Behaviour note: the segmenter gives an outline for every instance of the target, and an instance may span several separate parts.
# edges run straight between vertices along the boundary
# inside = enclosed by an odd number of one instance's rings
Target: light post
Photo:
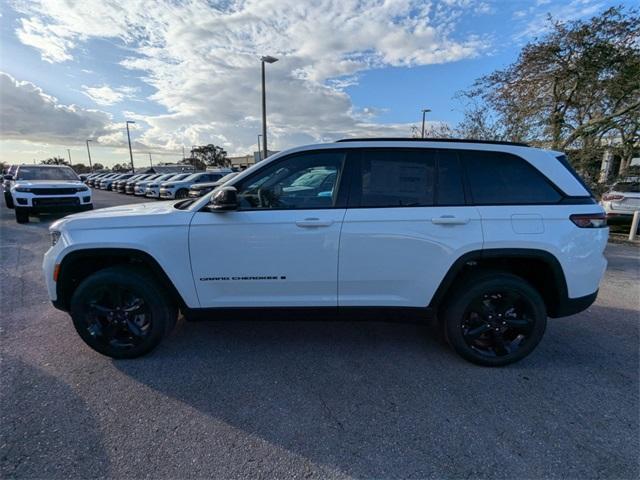
[[[268,155],[267,138],[266,108],[265,78],[265,63],[274,63],[278,61],[278,59],[272,56],[262,56],[260,60],[261,60],[262,87],[262,115],[263,131],[262,135],[264,154],[262,158],[266,159]]]
[[[149,152],[148,152],[150,164],[150,167],[153,168],[152,159],[151,153]]]
[[[260,143],[260,139],[262,136],[262,134],[259,134],[257,135],[258,139],[258,161],[262,161],[262,157]]]
[[[424,138],[425,130],[425,119],[426,113],[431,112],[431,110],[429,109],[423,109],[422,112],[422,121],[421,138],[425,139]]]
[[[87,138],[86,143],[88,155],[89,164],[90,168],[90,171],[93,172],[92,165],[91,155],[90,153],[89,142],[93,141],[88,139]]]
[[[131,163],[132,173],[135,173],[134,164],[133,160],[131,142],[130,137],[129,124],[135,124],[135,121],[131,121],[127,120],[126,123],[127,135],[128,139],[128,143],[130,155],[130,159]]]
[[[67,149],[69,161],[69,165],[72,166],[71,156],[70,151],[70,149]]]

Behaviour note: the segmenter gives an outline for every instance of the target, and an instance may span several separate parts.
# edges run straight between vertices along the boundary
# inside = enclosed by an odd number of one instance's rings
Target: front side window
[[[465,163],[469,185],[473,202],[480,205],[531,204],[546,204],[557,203],[562,197],[558,192],[539,171],[525,160],[517,156],[501,152],[479,151],[460,151],[460,156]]]
[[[18,171],[17,176],[17,180],[79,180],[79,178],[72,169],[63,167],[35,167],[21,166]]]
[[[237,186],[240,209],[291,209],[330,208],[334,206],[337,198],[337,181],[343,166],[346,154],[341,151],[327,151],[323,152],[312,152],[293,155],[266,167]]]
[[[380,207],[401,207],[430,206],[434,205],[435,179],[435,156],[433,151],[417,149],[413,150],[403,149],[372,149],[363,151],[362,156],[360,173],[355,180],[356,184],[350,203],[352,206],[369,208]]]

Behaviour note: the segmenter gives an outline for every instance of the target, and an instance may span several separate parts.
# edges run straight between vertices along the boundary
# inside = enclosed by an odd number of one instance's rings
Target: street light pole
[[[69,165],[72,166],[71,156],[70,151],[70,149],[67,149],[69,160]]]
[[[151,169],[153,166],[152,161],[152,157],[150,152],[147,154],[149,154],[149,158]]]
[[[131,163],[132,173],[135,173],[134,164],[133,160],[131,142],[130,137],[129,124],[135,124],[135,121],[130,121],[126,120],[126,126],[128,139],[128,143],[130,155],[130,159]]]
[[[424,138],[425,130],[425,119],[426,113],[431,112],[431,110],[429,109],[423,109],[422,112],[422,121],[421,138],[425,139]]]
[[[90,170],[92,172],[93,172],[92,165],[91,155],[90,153],[89,142],[92,140],[87,139],[86,142],[87,149],[89,162]]]
[[[260,139],[262,136],[262,134],[259,134],[257,135],[258,139],[258,161],[262,161],[261,147],[260,144],[261,143]]]
[[[263,131],[262,135],[264,154],[262,158],[265,159],[268,157],[267,136],[266,109],[265,74],[265,63],[274,63],[278,61],[278,59],[272,56],[262,56],[260,60],[261,60],[262,87],[262,115]]]

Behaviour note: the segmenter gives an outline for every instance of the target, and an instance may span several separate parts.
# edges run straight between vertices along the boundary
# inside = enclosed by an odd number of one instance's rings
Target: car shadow
[[[0,477],[5,478],[92,478],[109,476],[110,464],[98,423],[85,402],[69,387],[53,376],[12,356],[3,356],[2,364],[1,387],[2,394],[0,405],[2,420],[0,424]],[[77,434],[78,425],[82,425],[83,434],[80,439]]]
[[[551,320],[548,335],[536,352],[520,363],[501,369],[481,368],[463,361],[437,340],[433,330],[417,324],[358,322],[329,322],[217,321],[180,324],[175,333],[150,356],[131,361],[114,361],[115,367],[143,384],[187,404],[210,416],[318,463],[359,478],[460,477],[492,476],[506,468],[510,476],[531,478],[553,474],[600,471],[608,450],[625,446],[603,445],[604,452],[586,461],[582,445],[593,441],[591,431],[571,427],[585,418],[599,419],[604,412],[593,405],[574,405],[586,386],[581,382],[567,382],[567,376],[552,374],[564,369],[577,374],[596,376],[588,388],[613,396],[617,385],[602,376],[603,364],[597,355],[600,342],[583,324],[612,313],[599,307],[586,319],[575,319],[571,326]],[[615,367],[625,364],[629,378],[620,381],[633,383],[633,338]],[[612,421],[605,428],[629,430],[629,424]],[[557,443],[565,445],[561,451],[547,448]],[[630,407],[637,406],[637,398],[627,398]],[[586,346],[585,354],[576,353]]]

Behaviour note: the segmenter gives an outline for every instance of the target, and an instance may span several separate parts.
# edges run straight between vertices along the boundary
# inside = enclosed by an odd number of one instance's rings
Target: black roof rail
[[[475,143],[484,144],[505,145],[531,147],[527,143],[492,140],[461,139],[443,138],[415,138],[411,137],[407,138],[399,137],[382,137],[374,138],[371,137],[367,138],[348,138],[337,140],[336,143],[353,142],[382,141],[396,141],[435,142],[462,143]]]

